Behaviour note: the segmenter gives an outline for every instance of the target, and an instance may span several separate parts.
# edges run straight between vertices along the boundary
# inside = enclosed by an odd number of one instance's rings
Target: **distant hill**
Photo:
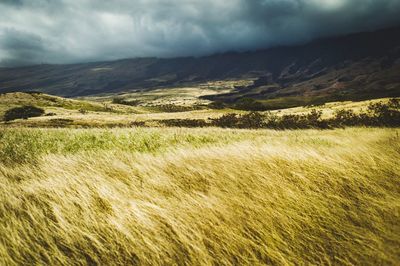
[[[66,65],[41,65],[13,68],[0,68],[0,92],[27,91],[34,90],[61,96],[71,97],[93,95],[104,93],[115,93],[124,91],[176,86],[199,83],[212,80],[219,80],[252,78],[256,79],[254,85],[247,87],[241,87],[229,94],[209,97],[210,99],[228,102],[234,102],[244,97],[262,100],[296,97],[300,99],[316,98],[349,99],[361,99],[400,96],[400,27],[319,40],[304,45],[273,48],[259,51],[238,53],[227,53],[198,58],[190,57],[168,59],[148,58],[130,59],[108,62],[101,62]]]

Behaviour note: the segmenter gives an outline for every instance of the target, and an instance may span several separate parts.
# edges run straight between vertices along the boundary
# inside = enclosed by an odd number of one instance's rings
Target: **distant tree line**
[[[160,112],[174,113],[175,112],[186,112],[191,111],[204,109],[204,106],[196,105],[191,106],[187,106],[171,104],[164,104],[162,105],[158,105],[154,106],[155,109]]]
[[[112,103],[114,104],[118,104],[132,106],[137,106],[142,103],[140,100],[125,100],[124,98],[120,97],[115,97],[117,98],[113,98]]]
[[[164,120],[160,122],[167,126],[184,127],[202,127],[211,126],[227,128],[260,129],[264,128],[273,129],[306,129],[311,128],[322,129],[337,128],[351,126],[384,127],[396,127],[400,126],[400,101],[397,99],[392,99],[387,103],[378,103],[370,104],[365,112],[356,113],[351,110],[340,110],[336,111],[333,117],[328,119],[322,119],[322,112],[314,109],[307,114],[289,114],[280,116],[269,112],[263,113],[254,111],[246,114],[238,114],[234,113],[226,114],[218,118],[207,121],[199,119],[180,119]]]

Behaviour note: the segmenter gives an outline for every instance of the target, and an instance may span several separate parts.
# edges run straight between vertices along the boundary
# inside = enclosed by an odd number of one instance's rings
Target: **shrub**
[[[74,120],[70,119],[60,118],[54,118],[56,119],[51,119],[49,120],[51,124],[52,127],[65,127],[70,125],[73,124]]]
[[[130,126],[135,127],[144,127],[146,126],[146,122],[144,121],[132,121],[130,124]]]
[[[204,120],[200,119],[171,119],[167,120],[162,120],[159,122],[165,125],[165,126],[172,127],[205,127],[209,124]]]
[[[117,98],[113,98],[112,103],[114,104],[118,104],[132,106],[137,106],[142,103],[141,101],[137,100],[130,100],[130,101],[123,99],[125,98],[119,97],[115,97]]]
[[[400,124],[400,103],[398,99],[391,99],[387,104],[377,103],[373,104],[369,104],[368,111],[372,117],[371,125],[394,126],[399,126]]]
[[[241,128],[252,128],[256,129],[257,128],[261,128],[265,126],[265,116],[258,112],[250,112],[252,113],[245,114],[241,116],[240,117],[238,127]]]
[[[215,119],[212,119],[212,125],[217,127],[238,128],[249,128],[256,129],[260,128],[283,129],[310,128],[323,128],[327,127],[326,123],[321,120],[322,111],[312,110],[309,114],[305,115],[290,115],[278,116],[274,114],[269,113],[263,114],[259,112],[251,112],[247,114],[240,115],[232,113],[231,114],[227,114]]]
[[[227,128],[242,128],[257,129],[261,128],[278,129],[296,129],[317,128],[321,129],[351,126],[384,127],[396,127],[400,126],[400,101],[397,99],[392,99],[385,103],[374,103],[369,105],[368,108],[360,113],[356,113],[351,110],[340,110],[336,111],[333,117],[328,119],[322,119],[322,112],[314,109],[306,114],[299,114],[279,115],[275,113],[267,112],[258,112],[254,111],[244,114],[229,113],[218,118],[206,120],[198,119],[173,119],[158,121],[160,124],[171,127],[202,127],[211,126]],[[21,118],[26,118],[44,115],[44,110],[33,106],[24,106],[22,107],[12,108],[7,111],[4,116],[4,120],[8,121]],[[62,127],[73,125],[75,121],[68,119],[51,119],[49,120],[51,126]],[[172,105],[163,105],[166,109],[183,111],[193,107],[178,106]],[[132,126],[148,126],[144,121],[135,121],[130,124]],[[79,112],[84,113],[84,108]],[[49,116],[54,114],[50,113]],[[123,126],[118,124],[117,126]]]
[[[23,107],[18,107],[12,108],[6,111],[4,115],[4,121],[9,121],[17,119],[27,119],[31,117],[36,117],[41,116],[46,112],[42,109],[34,106],[21,106]]]
[[[230,114],[226,114],[220,117],[215,119],[211,119],[212,121],[211,125],[212,124],[214,126],[226,128],[233,128],[238,127],[240,119],[239,115],[234,113],[228,113]]]
[[[387,104],[381,103],[370,104],[367,111],[357,114],[350,110],[338,110],[333,118],[322,120],[322,111],[318,111],[314,109],[309,113],[300,115],[292,114],[280,116],[270,113],[253,112],[241,115],[232,113],[224,115],[215,119],[211,119],[211,125],[219,127],[234,128],[258,128],[281,129],[296,129],[317,128],[321,129],[350,126],[374,126],[395,127],[400,126],[400,101],[396,99],[391,99]]]
[[[166,104],[162,105],[159,105],[154,107],[158,110],[156,111],[172,113],[175,112],[185,112],[190,111],[203,109],[203,107],[197,105],[191,106],[185,106],[170,104]]]
[[[331,121],[331,124],[333,124],[336,126],[342,127],[345,126],[353,126],[359,124],[359,117],[355,114],[353,110],[337,110],[334,117]],[[366,121],[369,116],[366,116],[364,121]]]

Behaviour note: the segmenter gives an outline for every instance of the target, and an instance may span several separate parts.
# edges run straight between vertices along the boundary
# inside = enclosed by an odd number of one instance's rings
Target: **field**
[[[6,128],[0,130],[0,265],[38,264],[47,265],[253,265],[265,264],[276,265],[310,264],[343,265],[398,265],[400,261],[400,155],[399,129],[357,128],[326,130],[302,130],[280,131],[265,130],[156,128],[82,129],[46,129]]]
[[[76,128],[105,127],[125,127],[136,126],[139,122],[151,127],[163,127],[163,121],[174,119],[189,119],[206,120],[218,118],[226,114],[246,114],[250,111],[236,110],[227,108],[217,109],[208,107],[209,102],[199,99],[202,95],[229,90],[235,83],[228,82],[218,87],[214,84],[210,85],[206,84],[195,88],[172,88],[164,91],[159,90],[144,92],[133,92],[120,95],[112,95],[89,97],[78,99],[68,99],[44,94],[26,93],[14,93],[0,94],[0,127],[72,127]],[[337,110],[351,110],[357,113],[367,110],[368,105],[375,103],[387,103],[389,98],[378,99],[354,102],[352,101],[332,102],[317,106],[305,106],[269,111],[279,116],[292,114],[297,115],[307,114],[314,109],[322,112],[322,119],[332,118]],[[10,108],[24,105],[33,105],[44,109],[47,115],[25,119],[17,119],[6,123],[1,121],[4,114]],[[113,98],[120,98],[127,102],[138,101],[138,105],[117,104],[113,103]],[[167,108],[173,110],[163,110]]]
[[[296,265],[398,265],[400,261],[400,157],[399,102],[388,98],[355,102],[333,102],[315,106],[304,106],[256,113],[226,108],[214,108],[200,96],[227,93],[241,80],[232,82],[203,84],[199,87],[135,92],[69,99],[38,93],[9,93],[0,95],[0,154],[0,265]],[[297,128],[307,122],[313,128],[337,116],[338,110],[343,112],[330,129],[274,130],[258,127],[259,117],[272,120],[287,117],[279,123],[287,128]],[[43,109],[42,116],[6,120],[8,110],[28,105]],[[168,127],[165,121],[180,122],[207,121],[205,128]],[[372,119],[356,115],[367,112],[373,103],[379,115]],[[231,123],[229,114],[239,114],[238,127]],[[256,122],[256,129],[237,129],[242,125],[251,128]],[[209,123],[220,118],[220,124]]]

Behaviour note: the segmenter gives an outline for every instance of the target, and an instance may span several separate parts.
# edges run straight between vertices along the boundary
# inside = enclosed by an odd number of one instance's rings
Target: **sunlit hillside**
[[[345,101],[258,112],[238,109],[203,99],[203,95],[215,95],[233,90],[236,83],[226,81],[188,88],[184,87],[69,99],[35,92],[0,93],[0,218],[0,265],[277,265],[312,264],[341,265],[396,265],[400,260],[400,181],[400,136],[400,100],[393,97],[364,101]]]
[[[218,89],[206,89],[202,93],[203,87],[194,88],[172,88],[168,90],[131,93],[124,95],[111,95],[100,97],[86,97],[82,99],[70,99],[39,93],[12,93],[0,94],[0,126],[10,127],[15,126],[38,127],[128,127],[142,125],[153,127],[165,126],[161,121],[179,119],[191,119],[207,121],[228,114],[245,114],[251,112],[249,111],[227,108],[214,108],[209,102],[198,98],[205,93],[218,93]],[[278,116],[287,115],[300,115],[307,114],[314,110],[322,111],[322,119],[332,118],[338,110],[351,110],[357,113],[367,110],[370,104],[381,103],[386,104],[390,98],[379,99],[353,102],[354,101],[332,102],[315,106],[303,106],[292,108],[274,110],[260,113],[270,113]],[[6,111],[14,107],[19,107],[29,105],[40,107],[45,111],[44,115],[27,119],[17,119],[6,123],[1,121]],[[228,90],[232,83],[226,82],[223,86],[223,91]],[[119,99],[120,103],[115,103],[112,99]],[[130,104],[134,101],[138,101],[138,104]]]

